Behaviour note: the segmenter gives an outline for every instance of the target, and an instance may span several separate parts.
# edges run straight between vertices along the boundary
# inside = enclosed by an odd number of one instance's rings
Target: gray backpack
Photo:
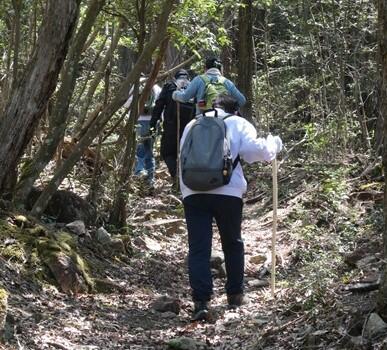
[[[195,191],[207,191],[220,187],[229,183],[233,172],[239,160],[239,155],[233,162],[231,157],[230,146],[230,142],[225,122],[224,121],[228,116],[219,119],[215,109],[215,116],[206,116],[205,113],[195,118],[196,120],[188,132],[181,149],[180,155],[182,179],[183,183],[189,188]]]

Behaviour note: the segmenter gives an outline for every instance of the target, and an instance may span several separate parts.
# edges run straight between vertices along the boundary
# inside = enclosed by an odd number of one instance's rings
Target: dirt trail
[[[235,311],[226,309],[226,297],[224,291],[225,278],[214,278],[215,292],[211,305],[214,311],[215,323],[190,323],[192,307],[185,260],[187,252],[186,232],[180,228],[176,233],[164,231],[162,226],[152,226],[146,230],[140,229],[134,241],[134,255],[127,264],[119,261],[104,261],[105,277],[120,286],[125,290],[108,294],[80,295],[74,298],[57,292],[55,288],[47,287],[40,291],[31,289],[30,285],[23,285],[23,279],[16,273],[15,282],[21,292],[10,297],[9,306],[15,322],[14,337],[19,346],[7,348],[33,349],[168,349],[167,343],[172,339],[179,337],[189,337],[195,341],[194,345],[199,349],[201,345],[209,349],[249,349],[255,344],[259,328],[271,320],[273,316],[269,287],[256,286],[259,273],[264,281],[269,281],[269,276],[264,272],[264,256],[269,251],[271,242],[271,222],[270,213],[264,217],[257,217],[257,205],[246,205],[243,226],[246,254],[246,293],[250,300],[248,304]],[[155,198],[145,197],[142,203],[137,203],[137,209],[140,213],[145,208],[160,215],[169,199],[164,189],[159,188]],[[155,311],[149,306],[163,294],[180,300],[181,311],[178,315],[168,312],[162,313]],[[213,250],[221,251],[218,233],[215,231]],[[283,240],[279,229],[279,247]],[[139,222],[136,228],[143,228]],[[170,214],[167,219],[174,219]]]

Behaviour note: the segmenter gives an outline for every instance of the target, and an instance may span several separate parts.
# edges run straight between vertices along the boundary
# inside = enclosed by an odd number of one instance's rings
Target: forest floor
[[[361,182],[348,181],[348,176],[339,165],[329,169],[318,164],[314,169],[296,166],[291,169],[280,169],[279,178],[280,190],[278,218],[277,259],[277,278],[275,298],[270,294],[270,257],[272,230],[271,187],[271,166],[248,170],[249,190],[244,209],[243,236],[245,243],[247,304],[236,310],[227,310],[224,289],[225,280],[220,265],[214,266],[214,295],[212,300],[213,320],[207,323],[190,321],[192,306],[186,266],[187,239],[181,203],[165,180],[165,170],[159,171],[154,196],[130,196],[131,215],[129,219],[132,241],[131,258],[110,257],[88,251],[88,262],[93,261],[91,274],[108,280],[117,288],[105,293],[81,294],[72,296],[59,292],[57,288],[48,284],[36,284],[27,279],[20,264],[1,256],[0,271],[0,282],[8,292],[7,341],[0,349],[89,349],[212,349],[216,350],[237,349],[387,349],[387,335],[377,336],[364,326],[368,317],[374,310],[377,291],[371,291],[377,282],[381,261],[381,226],[380,182],[371,179]],[[157,311],[154,302],[165,296],[173,300],[171,310]],[[216,256],[221,249],[218,235],[215,231],[213,249]],[[258,176],[260,183],[253,181]]]

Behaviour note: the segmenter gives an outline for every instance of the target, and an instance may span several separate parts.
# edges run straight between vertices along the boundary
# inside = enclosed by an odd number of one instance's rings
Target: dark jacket
[[[161,118],[162,113],[164,112],[163,129],[163,133],[161,141],[161,151],[162,155],[171,154],[177,154],[176,146],[177,142],[177,110],[176,101],[172,99],[172,94],[176,89],[176,85],[174,81],[168,81],[163,87],[157,100],[152,112],[152,118],[150,122],[150,127],[154,129]],[[195,115],[195,105],[192,103],[180,103],[180,138],[183,133],[185,127]]]

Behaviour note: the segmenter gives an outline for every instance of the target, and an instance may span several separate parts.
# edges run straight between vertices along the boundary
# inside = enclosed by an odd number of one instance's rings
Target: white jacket
[[[257,138],[257,133],[253,125],[243,118],[238,116],[231,116],[224,120],[230,137],[232,159],[235,160],[239,153],[240,158],[248,163],[252,163],[258,161],[270,161],[274,159],[282,146],[282,142],[280,146],[271,135],[266,138]],[[182,180],[181,171],[180,172],[180,187],[184,198],[191,195],[201,193],[227,195],[241,198],[246,191],[247,185],[240,162],[239,162],[234,170],[229,184],[217,188],[209,191],[201,192],[192,190],[185,185]],[[182,146],[189,130],[195,121],[194,119],[185,127],[180,144],[180,151]],[[218,117],[224,117],[228,115],[222,109],[217,109],[218,113]]]
[[[133,91],[134,87],[132,86],[129,92],[129,96],[127,100],[123,106],[125,108],[130,108],[132,103],[133,97]],[[151,93],[152,93],[154,97],[155,102],[158,98],[161,91],[161,87],[156,84],[152,87],[152,89]],[[140,114],[138,117],[138,121],[150,121],[151,119],[151,114],[147,113],[149,114]],[[140,81],[143,82],[147,79],[141,77]],[[141,85],[141,92],[143,88]]]

